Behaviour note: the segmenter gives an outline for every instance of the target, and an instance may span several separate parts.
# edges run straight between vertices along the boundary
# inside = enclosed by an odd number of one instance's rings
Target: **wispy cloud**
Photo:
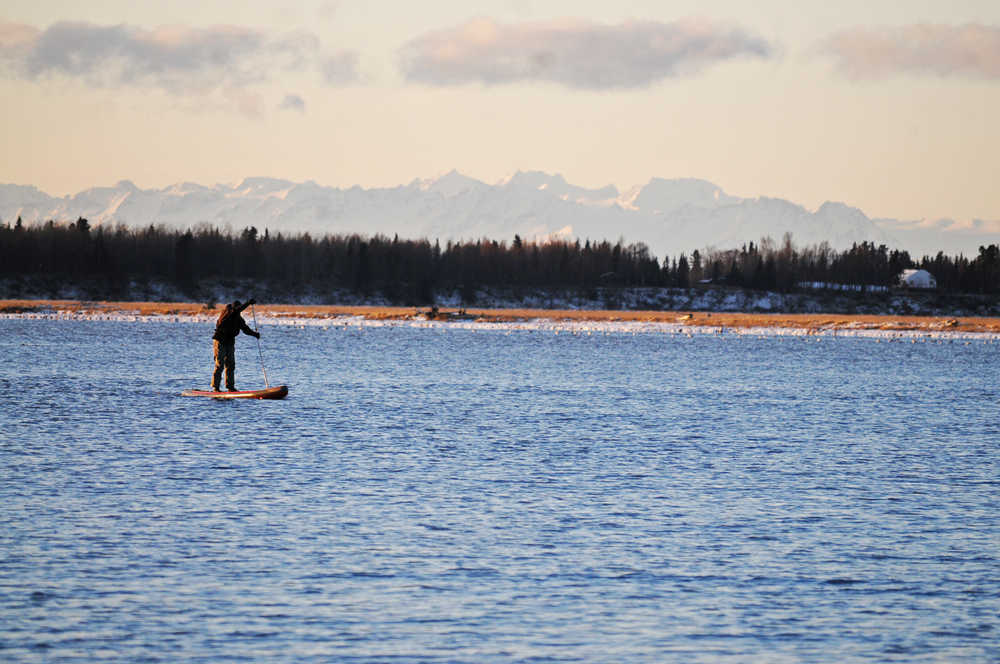
[[[40,31],[32,26],[16,23],[0,22],[0,57],[12,58],[29,51],[31,46],[38,38]]]
[[[946,76],[958,75],[994,79],[1000,78],[1000,27],[972,23],[959,26],[924,24],[887,28],[856,28],[835,33],[822,43],[821,50],[834,55],[837,60],[838,68],[848,76],[860,79],[880,79],[893,75],[907,73]]]
[[[287,94],[279,105],[279,110],[289,110],[301,113],[305,113],[306,105],[304,100],[300,95],[294,94]]]
[[[277,35],[258,30],[235,26],[215,26],[204,28],[173,26],[150,30],[128,25],[101,25],[79,22],[59,22],[43,30],[21,24],[0,23],[0,60],[9,74],[32,80],[62,77],[78,79],[97,87],[152,86],[174,94],[182,94],[248,86],[273,80],[283,72],[308,68],[322,69],[325,56],[319,39],[313,34],[301,31]],[[345,71],[339,80],[349,80],[350,72]]]
[[[333,55],[325,57],[322,62],[321,68],[324,79],[329,85],[336,86],[348,85],[360,82],[359,69],[359,55],[352,51],[342,51]]]
[[[405,44],[399,52],[402,71],[408,81],[440,86],[480,83],[489,85],[536,81],[554,83],[572,88],[592,90],[645,87],[667,78],[695,73],[712,64],[740,57],[767,58],[774,54],[776,48],[766,40],[732,24],[696,19],[690,19],[669,23],[633,21],[617,25],[605,25],[574,19],[535,23],[505,24],[489,19],[478,19],[453,28],[426,33]]]

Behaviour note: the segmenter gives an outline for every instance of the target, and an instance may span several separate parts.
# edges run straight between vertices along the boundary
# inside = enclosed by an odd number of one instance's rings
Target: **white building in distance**
[[[922,269],[907,269],[902,271],[899,277],[899,285],[904,288],[923,289],[937,289],[937,283],[935,277],[927,271]]]

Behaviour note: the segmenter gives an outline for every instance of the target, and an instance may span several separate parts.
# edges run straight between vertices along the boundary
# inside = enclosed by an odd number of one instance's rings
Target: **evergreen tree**
[[[689,281],[689,267],[686,255],[682,254],[677,260],[676,281],[676,285],[681,288],[688,288],[690,284]]]

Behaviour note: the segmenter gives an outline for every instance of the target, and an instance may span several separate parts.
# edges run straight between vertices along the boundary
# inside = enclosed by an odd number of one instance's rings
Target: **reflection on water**
[[[0,319],[0,617],[0,658],[16,661],[386,661],[508,662],[533,658],[554,661],[992,660],[1000,640],[998,346],[991,343],[877,343],[870,339],[753,337],[456,329],[267,327],[262,340],[271,383],[289,383],[291,394],[282,402],[222,402],[178,397],[183,388],[207,386],[211,369],[211,324],[41,321]],[[254,340],[239,338],[237,386],[247,390],[262,385]]]

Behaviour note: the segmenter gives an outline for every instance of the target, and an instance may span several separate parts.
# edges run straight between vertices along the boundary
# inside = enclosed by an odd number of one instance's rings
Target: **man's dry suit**
[[[252,299],[246,303],[235,302],[228,304],[218,318],[213,338],[215,365],[212,381],[212,391],[219,391],[220,380],[225,369],[226,387],[228,391],[235,391],[235,338],[241,331],[258,339],[260,335],[249,327],[241,315],[243,310],[255,302]]]

